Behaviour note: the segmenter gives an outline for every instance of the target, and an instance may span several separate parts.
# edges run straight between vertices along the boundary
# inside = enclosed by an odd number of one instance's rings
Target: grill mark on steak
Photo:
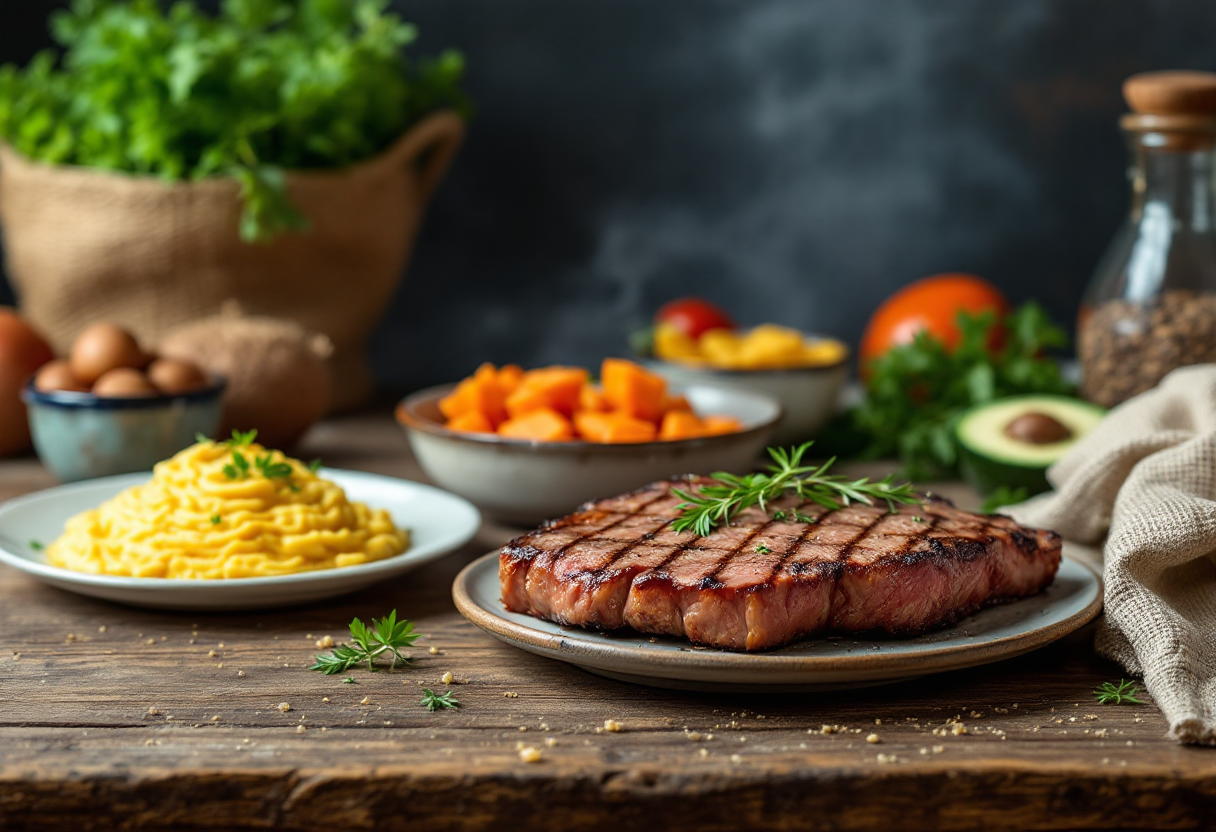
[[[816,523],[803,523],[804,528],[770,571],[769,582],[775,579],[785,567],[790,558],[795,554],[806,541],[811,532],[822,519],[822,516],[816,518]],[[816,504],[803,501],[798,504],[794,511],[805,514],[803,508]]]
[[[707,480],[693,478],[651,485],[625,496],[588,503],[578,512],[513,541],[502,550],[500,575],[506,608],[573,625],[611,629],[629,626],[644,632],[683,634],[698,643],[738,650],[764,650],[809,634],[877,629],[905,636],[958,620],[985,605],[1032,595],[1050,583],[1060,560],[1059,535],[1022,527],[1008,517],[971,515],[936,497],[889,513],[884,506],[857,504],[832,510],[790,496],[771,506],[815,516],[816,523],[795,524],[754,508],[739,513],[730,524],[705,537],[670,530],[680,513],[670,489]],[[772,551],[752,552],[758,540]]]
[[[705,589],[723,589],[726,585],[717,579],[725,567],[729,564],[757,539],[763,531],[775,525],[775,521],[770,521],[756,527],[746,538],[722,556],[712,571],[701,579],[700,588]]]
[[[619,526],[638,515],[634,514],[624,514],[620,519],[605,526],[585,533],[559,548],[552,560],[555,567],[566,555],[571,547]],[[613,561],[618,559],[624,552],[637,546],[639,541],[623,542],[623,548],[612,556]],[[641,505],[638,509],[643,509],[662,499],[665,495],[661,492],[657,492],[652,498]],[[550,528],[561,528],[557,524]],[[556,524],[561,521],[548,521]]]

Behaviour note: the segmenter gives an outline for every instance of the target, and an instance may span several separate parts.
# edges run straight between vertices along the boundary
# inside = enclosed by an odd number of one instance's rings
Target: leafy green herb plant
[[[410,61],[404,51],[417,37],[416,29],[388,10],[388,0],[224,0],[214,16],[192,0],[74,0],[70,10],[53,15],[50,30],[64,52],[41,52],[23,69],[10,64],[0,68],[0,138],[24,156],[40,162],[159,177],[166,181],[196,181],[221,175],[238,181],[244,209],[240,232],[246,241],[262,241],[308,224],[290,201],[284,171],[341,168],[379,154],[419,118],[446,106],[467,114],[468,103],[459,86],[465,65],[461,54],[450,50],[433,59]]]
[[[1001,485],[988,496],[982,506],[981,511],[987,514],[995,513],[1001,508],[1023,502],[1030,496],[1026,487]]]
[[[1126,703],[1131,704],[1144,704],[1138,697],[1143,691],[1137,683],[1122,679],[1117,682],[1105,682],[1094,689],[1094,696],[1098,703],[1121,705]]]
[[[454,692],[448,691],[441,694],[436,694],[432,689],[423,689],[423,698],[420,703],[428,710],[432,712],[442,709],[455,709],[460,707],[460,702],[454,698]]]
[[[677,506],[683,511],[671,527],[677,532],[690,530],[701,536],[708,536],[718,527],[729,523],[737,513],[753,506],[768,512],[768,504],[788,493],[830,509],[836,509],[852,503],[873,504],[874,499],[885,503],[892,512],[897,505],[923,502],[911,484],[895,484],[891,476],[878,482],[864,478],[850,481],[841,476],[827,473],[836,458],[817,465],[802,465],[803,457],[813,443],[808,442],[792,449],[768,448],[773,461],[768,467],[768,473],[741,475],[719,472],[711,475],[723,485],[703,486],[695,494],[677,488],[672,491],[684,501]],[[812,518],[795,511],[776,511],[774,519],[786,519],[792,514],[795,522],[815,522]]]
[[[919,333],[912,343],[897,347],[870,363],[866,398],[851,414],[851,423],[864,436],[865,446],[860,455],[871,458],[899,457],[903,476],[920,481],[950,477],[957,471],[958,453],[955,430],[959,419],[969,407],[1008,396],[1026,394],[1073,394],[1073,386],[1061,376],[1058,363],[1045,354],[1047,350],[1065,347],[1068,336],[1051,322],[1038,304],[1026,303],[1003,321],[1004,345],[994,353],[989,348],[993,328],[999,323],[993,313],[959,314],[961,340],[955,349],[948,351],[941,340],[927,333]]]
[[[334,648],[331,654],[316,656],[316,663],[308,669],[320,671],[327,675],[337,675],[365,662],[370,672],[376,670],[375,659],[387,653],[391,658],[390,670],[400,664],[409,664],[412,659],[399,651],[412,645],[421,635],[414,632],[413,623],[405,619],[398,622],[395,609],[389,615],[378,620],[374,619],[370,628],[357,618],[353,619],[349,626],[352,643],[343,643]],[[348,677],[347,683],[356,683]]]

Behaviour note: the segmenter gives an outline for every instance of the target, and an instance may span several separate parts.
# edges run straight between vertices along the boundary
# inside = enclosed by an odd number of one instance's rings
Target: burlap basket
[[[311,224],[307,232],[282,235],[270,244],[246,244],[239,238],[240,192],[235,180],[219,178],[193,183],[166,183],[153,178],[34,163],[0,146],[0,220],[3,224],[8,273],[24,312],[62,355],[83,326],[102,319],[128,326],[144,343],[155,344],[176,325],[217,313],[225,302],[234,299],[246,313],[290,318],[329,336],[333,344],[334,409],[349,408],[366,396],[372,383],[364,349],[407,263],[426,206],[459,147],[465,130],[461,118],[443,111],[420,122],[380,156],[341,171],[293,172],[287,176],[291,198]]]

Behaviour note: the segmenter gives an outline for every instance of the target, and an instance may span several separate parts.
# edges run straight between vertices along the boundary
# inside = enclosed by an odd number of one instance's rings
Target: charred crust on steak
[[[650,484],[617,497],[587,502],[574,514],[548,522],[502,547],[500,576],[506,607],[574,626],[610,629],[632,626],[646,633],[685,633],[693,642],[733,650],[766,650],[816,633],[877,631],[910,636],[953,623],[986,606],[1016,600],[1041,591],[1052,580],[1060,558],[1060,538],[1056,533],[1029,529],[1002,515],[984,516],[958,510],[950,501],[931,494],[921,506],[904,506],[891,513],[881,506],[854,505],[830,511],[788,498],[777,506],[815,515],[815,523],[776,521],[770,514],[751,508],[706,538],[671,531],[681,501],[671,490],[711,479],[697,476]]]

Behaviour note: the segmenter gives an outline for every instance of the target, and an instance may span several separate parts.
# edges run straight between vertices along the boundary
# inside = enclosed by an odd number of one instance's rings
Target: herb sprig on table
[[[423,689],[423,696],[421,703],[427,710],[432,712],[442,709],[455,709],[460,707],[460,702],[454,698],[454,692],[448,691],[441,694],[436,694],[432,689]]]
[[[1125,703],[1134,704],[1144,704],[1138,697],[1143,691],[1137,683],[1122,679],[1117,682],[1105,682],[1098,686],[1094,691],[1095,698],[1099,704],[1110,704],[1121,705]]]
[[[792,449],[768,448],[773,461],[768,467],[768,473],[741,475],[719,472],[712,475],[721,485],[703,486],[694,493],[678,489],[672,491],[684,501],[677,506],[683,511],[672,525],[674,532],[693,531],[700,536],[708,536],[715,528],[728,523],[740,512],[755,505],[766,512],[769,504],[788,493],[830,509],[837,509],[852,503],[872,504],[875,500],[886,503],[892,512],[898,504],[921,503],[921,499],[910,483],[896,484],[891,477],[878,481],[863,478],[851,481],[842,476],[827,473],[836,458],[817,465],[802,465],[803,457],[813,443],[808,442]],[[794,511],[796,522],[810,522],[814,520]],[[788,513],[779,510],[780,519],[785,519]]]
[[[942,479],[955,474],[959,456],[954,432],[959,419],[969,407],[1008,396],[1027,394],[1073,394],[1073,386],[1062,377],[1058,363],[1044,352],[1068,345],[1066,333],[1049,320],[1042,308],[1031,301],[1000,322],[1004,345],[991,351],[998,322],[994,313],[959,314],[960,343],[952,350],[929,333],[919,333],[912,343],[894,348],[868,365],[867,396],[850,415],[851,427],[860,433],[864,446],[859,455],[870,458],[898,458],[902,464],[901,475],[916,480]]]
[[[403,655],[400,651],[413,645],[421,635],[414,632],[413,623],[406,619],[398,620],[394,609],[389,615],[378,620],[372,619],[370,628],[358,618],[354,618],[349,626],[352,643],[343,643],[334,648],[331,654],[316,656],[316,663],[308,669],[320,671],[327,675],[337,675],[365,662],[370,672],[376,670],[375,659],[387,653],[391,658],[390,669],[412,661],[410,657]]]
[[[286,189],[285,170],[341,168],[381,153],[420,117],[448,105],[466,113],[469,106],[459,86],[465,65],[461,54],[448,50],[432,60],[408,61],[402,50],[416,40],[417,29],[388,10],[389,0],[225,0],[214,16],[193,0],[165,3],[154,0],[75,0],[70,10],[53,15],[50,28],[65,54],[43,51],[26,67],[0,66],[0,138],[24,156],[40,162],[156,176],[166,181],[194,181],[226,175],[239,181],[244,210],[239,232],[246,241],[261,241],[306,225]]]

